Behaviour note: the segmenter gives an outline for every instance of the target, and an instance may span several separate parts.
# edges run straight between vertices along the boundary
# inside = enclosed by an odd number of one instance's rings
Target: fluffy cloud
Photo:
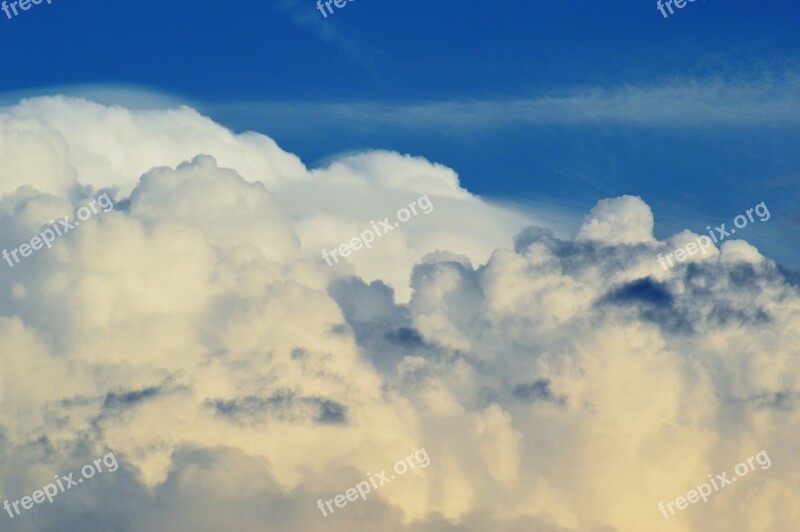
[[[624,196],[619,198],[601,200],[591,211],[580,228],[577,235],[577,240],[596,240],[605,242],[609,244],[628,244],[653,241],[652,233],[654,222],[652,213],[648,206],[638,197]]]
[[[455,171],[419,158],[381,151],[350,155],[313,171],[262,135],[231,133],[188,108],[140,112],[57,97],[26,100],[0,114],[1,246],[12,250],[104,190],[116,199],[115,210],[97,215],[12,268],[0,262],[0,490],[12,502],[112,449],[123,467],[5,522],[8,530],[367,530],[789,530],[800,516],[795,506],[800,394],[800,294],[773,263],[745,241],[731,240],[665,272],[655,257],[697,236],[684,232],[662,243],[653,238],[653,215],[643,199],[628,196],[599,201],[573,238],[558,238],[537,219],[488,204],[460,187]],[[436,206],[331,268],[321,260],[319,251],[339,245],[424,193]],[[773,463],[666,521],[657,508],[765,448]],[[325,518],[315,506],[424,447],[431,465],[414,470]]]

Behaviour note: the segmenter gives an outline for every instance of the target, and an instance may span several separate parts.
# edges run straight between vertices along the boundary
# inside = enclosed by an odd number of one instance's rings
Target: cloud
[[[345,124],[368,131],[390,127],[414,131],[431,129],[459,133],[466,131],[482,131],[515,125],[583,125],[622,124],[647,127],[711,128],[730,127],[797,127],[800,123],[799,77],[795,75],[765,76],[753,79],[734,78],[668,79],[653,84],[627,85],[612,87],[571,87],[534,94],[526,98],[496,98],[489,100],[475,98],[391,103],[374,101],[312,102],[240,102],[203,105],[203,111],[241,121],[258,117],[261,123],[282,122],[324,125]]]
[[[293,22],[309,30],[328,44],[334,46],[351,59],[367,67],[371,66],[375,63],[376,51],[356,42],[346,34],[338,30],[333,21],[324,17],[312,3],[295,0],[280,0],[273,5],[278,10],[287,13]]]
[[[0,198],[0,247],[15,249],[52,218],[68,214],[103,189],[117,204],[11,268],[0,262],[0,491],[13,501],[113,450],[121,468],[3,523],[10,530],[361,530],[378,527],[387,530],[789,530],[797,521],[797,452],[800,435],[800,291],[776,264],[744,240],[732,240],[664,271],[655,257],[694,235],[683,231],[664,242],[653,238],[653,218],[645,199],[629,196],[599,200],[574,236],[557,235],[537,217],[493,205],[461,188],[456,171],[418,157],[382,151],[351,154],[312,171],[265,136],[232,133],[191,109],[133,110],[64,97],[30,99],[0,114],[0,169],[6,177]],[[330,268],[319,251],[347,241],[371,221],[391,215],[425,192],[436,207]],[[773,464],[665,521],[657,507],[766,448]],[[425,447],[431,464],[403,475],[325,518],[315,506]]]
[[[652,232],[654,225],[653,215],[649,207],[639,197],[624,196],[619,198],[609,199],[600,201],[591,211],[580,228],[577,235],[577,240],[598,240],[613,244],[626,244],[645,243],[653,240]]]

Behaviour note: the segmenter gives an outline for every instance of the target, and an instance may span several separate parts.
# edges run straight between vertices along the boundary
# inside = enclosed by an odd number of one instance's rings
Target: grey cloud
[[[665,284],[656,282],[650,278],[643,278],[613,289],[599,300],[599,305],[608,305],[629,306],[637,309],[641,319],[658,324],[668,332],[690,334],[694,332],[694,328],[688,316],[677,306],[674,298]]]
[[[163,392],[161,387],[155,386],[139,390],[124,392],[109,392],[106,396],[103,405],[104,408],[126,408],[134,406],[139,403],[156,397]]]
[[[206,399],[205,405],[213,409],[218,415],[234,422],[249,425],[267,422],[272,418],[297,423],[343,424],[347,423],[347,407],[337,402],[326,398],[313,396],[300,396],[289,390],[277,390],[272,395],[265,397],[248,396],[232,399]]]
[[[520,384],[515,386],[512,391],[512,396],[517,399],[533,402],[541,401],[554,403],[563,406],[567,401],[567,397],[554,394],[551,387],[553,383],[548,379],[541,379],[530,383]]]

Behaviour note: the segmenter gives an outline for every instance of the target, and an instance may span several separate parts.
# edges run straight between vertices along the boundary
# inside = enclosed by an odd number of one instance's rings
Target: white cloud
[[[744,241],[728,241],[704,258],[663,271],[655,256],[695,235],[679,234],[666,243],[653,239],[653,216],[643,199],[627,196],[600,201],[573,238],[558,238],[527,216],[488,204],[460,187],[455,171],[422,159],[384,151],[347,156],[313,172],[260,134],[235,135],[189,109],[138,112],[60,97],[29,100],[0,114],[0,169],[5,173],[0,200],[1,247],[14,249],[55,216],[65,215],[101,189],[116,195],[116,209],[97,216],[11,269],[0,262],[0,488],[4,498],[16,500],[110,448],[123,464],[120,471],[6,522],[9,530],[92,529],[137,530],[442,530],[789,530],[798,519],[797,447],[800,442],[800,295],[769,259]],[[435,211],[412,219],[340,268],[329,268],[319,257],[320,248],[345,242],[369,221],[391,215],[424,192],[430,195]],[[765,448],[774,463],[666,522],[656,507]],[[315,506],[318,498],[328,499],[422,447],[430,455],[430,467],[413,471],[324,519]]]
[[[578,232],[577,240],[595,240],[602,241],[608,244],[629,244],[644,243],[653,241],[652,233],[654,225],[654,220],[651,210],[639,197],[623,196],[618,198],[602,200],[588,214]]]

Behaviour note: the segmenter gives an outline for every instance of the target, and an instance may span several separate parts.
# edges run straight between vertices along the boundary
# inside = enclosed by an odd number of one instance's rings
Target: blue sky
[[[382,148],[420,155],[455,168],[467,188],[480,195],[566,212],[576,223],[598,199],[626,193],[640,195],[654,209],[658,238],[685,228],[698,232],[726,221],[763,200],[774,214],[768,224],[750,226],[746,238],[786,265],[800,267],[800,150],[800,76],[797,53],[800,6],[795,2],[696,1],[665,20],[652,1],[620,4],[580,1],[552,5],[511,0],[496,5],[449,0],[388,2],[356,0],[324,19],[310,0],[245,1],[207,5],[185,2],[96,3],[56,0],[33,7],[10,20],[0,13],[0,44],[5,51],[0,86],[7,103],[23,95],[61,91],[131,104],[149,94],[141,106],[159,102],[187,102],[236,131],[254,129],[267,134],[313,167],[336,155],[366,148]]]

